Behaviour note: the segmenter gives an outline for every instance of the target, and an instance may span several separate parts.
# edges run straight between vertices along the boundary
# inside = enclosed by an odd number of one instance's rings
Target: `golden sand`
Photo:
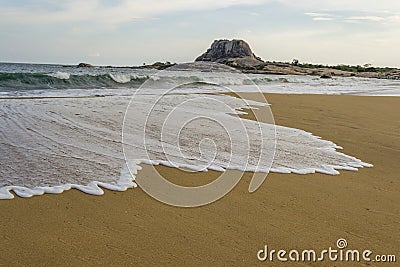
[[[158,202],[147,195],[139,188],[122,193],[107,191],[104,196],[92,196],[73,190],[57,195],[46,195],[38,197],[0,201],[0,265],[101,265],[191,266],[224,265],[251,266],[258,263],[267,267],[275,264],[258,262],[256,252],[266,244],[273,249],[310,249],[321,250],[335,245],[337,238],[345,238],[352,249],[369,249],[381,254],[396,254],[400,259],[400,180],[399,171],[400,149],[400,98],[392,97],[325,96],[317,95],[277,95],[271,94],[266,96],[271,105],[277,124],[306,130],[344,147],[343,152],[357,157],[366,162],[374,164],[373,168],[362,169],[357,172],[343,171],[337,176],[318,174],[300,175],[271,173],[259,190],[251,194],[247,192],[250,174],[246,174],[236,187],[222,199],[212,204],[198,208],[177,208]],[[157,167],[159,171],[167,174],[175,182],[186,185],[197,185],[214,179],[219,173],[207,172],[193,175],[189,177],[187,173],[167,167]],[[317,266],[331,266],[328,261]],[[347,266],[358,266],[354,262]],[[387,263],[381,266],[395,266]]]

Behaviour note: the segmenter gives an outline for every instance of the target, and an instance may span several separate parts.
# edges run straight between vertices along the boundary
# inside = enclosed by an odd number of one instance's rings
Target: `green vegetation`
[[[150,65],[145,65],[147,64],[143,63],[143,66],[137,68],[155,69],[161,70],[176,65],[176,63],[172,63],[168,61],[166,62],[156,62]]]
[[[326,68],[339,70],[343,71],[354,72],[383,72],[381,73],[388,72],[394,70],[394,68],[386,67],[374,67],[370,65],[372,64],[366,64],[363,66],[359,65],[353,66],[355,65],[346,65],[342,64],[333,66],[319,64],[301,63],[296,59],[295,58],[291,64],[295,66],[298,66],[304,68],[313,68],[311,69],[320,68]]]

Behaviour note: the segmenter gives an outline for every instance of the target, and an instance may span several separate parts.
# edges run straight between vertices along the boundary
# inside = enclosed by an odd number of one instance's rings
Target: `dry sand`
[[[122,193],[107,191],[104,196],[92,196],[73,190],[57,195],[47,195],[25,199],[6,200],[0,201],[0,247],[0,265],[138,265],[154,266],[166,265],[177,266],[224,265],[251,266],[258,263],[264,266],[274,266],[277,262],[257,262],[256,252],[266,244],[272,249],[314,249],[318,251],[335,245],[337,238],[346,238],[350,249],[369,249],[381,254],[396,254],[400,262],[400,183],[399,170],[400,148],[400,98],[390,97],[325,96],[315,95],[271,95],[266,96],[271,104],[277,124],[298,128],[311,132],[344,147],[344,152],[376,166],[354,172],[344,171],[338,176],[315,174],[305,175],[283,174],[270,174],[259,190],[251,194],[247,192],[249,175],[245,175],[237,187],[222,199],[210,205],[198,208],[177,208],[160,203],[147,195],[139,188]],[[207,172],[191,177],[177,170],[165,167],[157,167],[180,184],[197,185],[214,178],[217,173]],[[319,264],[303,264],[298,265],[334,266],[329,261]],[[396,266],[382,263],[376,266]],[[294,266],[291,262],[281,266]],[[335,266],[344,266],[343,262]],[[357,266],[351,263],[346,266]]]

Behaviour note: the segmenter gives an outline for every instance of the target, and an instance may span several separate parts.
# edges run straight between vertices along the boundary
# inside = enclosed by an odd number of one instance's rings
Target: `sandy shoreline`
[[[51,195],[0,202],[1,221],[0,226],[2,252],[0,256],[0,263],[7,265],[96,265],[100,264],[115,265],[129,264],[134,265],[237,265],[248,266],[258,263],[256,254],[265,244],[274,249],[310,249],[321,250],[330,246],[334,247],[338,238],[345,238],[352,249],[368,249],[381,254],[396,254],[400,258],[400,235],[398,231],[400,222],[400,182],[398,170],[400,155],[400,98],[392,97],[327,96],[317,95],[283,95],[267,94],[277,124],[306,130],[344,147],[343,152],[375,165],[357,172],[341,171],[341,175],[333,176],[319,174],[301,175],[269,174],[266,182],[253,194],[247,193],[249,174],[245,176],[236,188],[221,200],[204,207],[192,209],[175,208],[155,201],[138,188],[121,193],[108,191],[101,197],[90,196],[74,190],[58,195]],[[188,185],[188,177],[171,168],[158,167],[172,176],[176,182]],[[213,173],[198,174],[192,185],[209,180]],[[320,266],[329,266],[328,261]]]

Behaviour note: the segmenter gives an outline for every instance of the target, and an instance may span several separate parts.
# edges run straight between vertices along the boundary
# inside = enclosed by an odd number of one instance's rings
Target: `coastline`
[[[251,195],[247,191],[250,175],[245,175],[236,188],[222,199],[210,205],[193,209],[174,208],[160,203],[146,195],[140,188],[121,193],[108,191],[101,197],[92,196],[73,190],[57,195],[47,195],[25,199],[18,198],[8,201],[0,201],[2,244],[1,262],[5,264],[38,265],[46,258],[46,264],[71,265],[121,264],[150,265],[157,262],[166,265],[198,265],[212,262],[216,265],[231,264],[247,266],[257,263],[256,253],[266,245],[276,249],[301,249],[310,248],[321,249],[335,245],[337,238],[346,238],[351,248],[367,248],[382,254],[387,253],[399,254],[400,241],[398,232],[400,189],[397,166],[400,150],[400,111],[400,99],[395,97],[383,97],[327,95],[291,95],[265,94],[273,112],[277,124],[302,129],[343,146],[344,152],[374,164],[373,168],[362,169],[357,172],[343,171],[337,176],[318,174],[303,175],[270,173],[261,188]],[[174,169],[158,166],[157,168],[170,174],[177,183],[186,183],[190,178]],[[196,183],[213,176],[213,172],[198,174]],[[251,93],[240,93],[244,98],[252,98]],[[139,175],[145,175],[145,168]]]

